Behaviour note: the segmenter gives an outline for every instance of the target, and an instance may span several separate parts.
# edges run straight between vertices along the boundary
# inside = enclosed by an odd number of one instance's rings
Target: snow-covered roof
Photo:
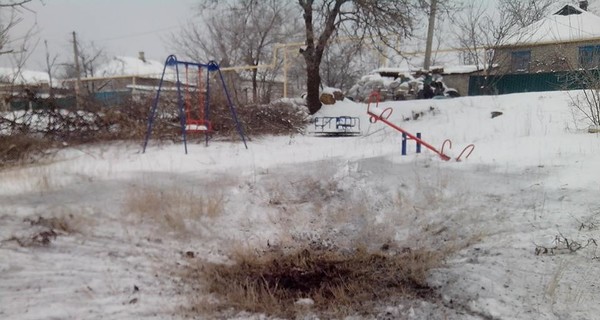
[[[45,83],[49,83],[49,77],[48,73],[40,71],[29,70],[23,69],[19,70],[15,68],[0,67],[0,82],[6,83],[23,84],[31,85]]]
[[[507,41],[506,45],[517,45],[536,44],[577,41],[600,38],[600,17],[588,11],[583,10],[573,5],[567,4],[551,15],[532,24]]]
[[[472,73],[481,70],[482,68],[481,66],[473,65],[465,65],[449,64],[447,65],[438,65],[429,67],[431,70],[442,69],[444,74],[459,74]],[[392,67],[383,67],[375,69],[372,73],[388,73],[409,74],[422,69],[423,68],[417,67],[411,67],[413,68],[405,66],[396,68]]]
[[[139,76],[141,75],[153,78],[160,78],[162,74],[164,66],[164,63],[153,60],[145,59],[143,60],[139,58],[118,56],[113,58],[108,62],[97,68],[96,76],[101,77],[128,76]]]

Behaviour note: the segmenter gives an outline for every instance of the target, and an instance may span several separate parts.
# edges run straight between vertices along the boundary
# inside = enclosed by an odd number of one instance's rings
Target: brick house
[[[494,48],[497,63],[500,67],[497,72],[501,74],[514,74],[552,72],[597,68],[600,63],[600,17],[587,11],[587,1],[580,1],[580,7],[568,4],[553,14],[532,24],[510,39],[504,45]]]

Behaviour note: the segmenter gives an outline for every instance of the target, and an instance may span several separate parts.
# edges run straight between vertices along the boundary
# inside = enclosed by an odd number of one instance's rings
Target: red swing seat
[[[196,88],[198,92],[198,118],[194,118],[192,114],[192,107],[190,90],[188,68],[186,64],[185,74],[186,80],[185,108],[186,114],[186,119],[185,128],[186,132],[193,133],[209,133],[213,131],[212,125],[210,121],[204,118],[204,111],[202,107],[205,102],[205,97],[204,92],[200,89],[202,86],[202,72],[201,68],[198,68],[198,79]]]

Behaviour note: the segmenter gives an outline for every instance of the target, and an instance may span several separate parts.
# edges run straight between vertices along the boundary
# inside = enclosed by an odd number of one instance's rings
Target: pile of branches
[[[289,135],[303,132],[308,122],[308,116],[306,111],[306,107],[299,106],[290,100],[280,100],[267,104],[254,104],[237,107],[235,110],[238,120],[246,134],[250,137],[256,137],[266,135]],[[237,134],[235,123],[231,111],[226,103],[223,102],[216,105],[215,111],[211,115],[213,128],[216,135],[224,137],[229,137]]]
[[[149,97],[141,100],[125,99],[119,102],[107,105],[97,101],[84,101],[79,108],[61,108],[51,99],[34,101],[43,108],[28,110],[19,110],[0,113],[0,167],[13,163],[34,162],[52,150],[66,146],[113,141],[136,141],[141,143],[147,133],[149,112],[153,103],[153,98]],[[263,105],[239,106],[235,108],[237,118],[245,134],[250,137],[264,135],[284,135],[302,132],[307,122],[305,108],[289,100]],[[178,142],[181,138],[181,126],[179,109],[176,97],[165,95],[159,102],[153,123],[152,136],[153,140]],[[209,116],[213,129],[212,136],[222,139],[237,138],[237,128],[230,108],[225,99],[211,101],[211,112]]]
[[[78,110],[71,108],[59,108],[52,100],[44,101],[43,108],[28,110],[18,110],[0,113],[0,167],[16,163],[31,163],[57,149],[62,147],[76,145],[121,140],[140,140],[145,136],[147,125],[148,101],[137,101],[126,99],[117,104],[110,106],[106,106],[96,102],[85,101]],[[168,115],[160,115],[155,122],[155,131],[160,133],[163,138],[175,138],[177,134],[170,123],[172,118]]]

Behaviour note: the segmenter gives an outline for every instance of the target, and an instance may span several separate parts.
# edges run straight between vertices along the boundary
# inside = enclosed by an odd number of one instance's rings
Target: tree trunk
[[[257,103],[259,102],[258,95],[258,83],[257,79],[258,75],[258,71],[257,69],[253,69],[252,72],[252,102],[256,104]]]
[[[307,74],[307,106],[311,115],[320,110],[321,106],[320,98],[319,94],[321,82],[320,71],[320,66],[324,52],[332,35],[336,29],[336,20],[340,12],[341,5],[349,0],[337,0],[329,2],[326,6],[332,5],[325,16],[324,29],[316,40],[313,24],[313,0],[299,0],[299,3],[303,9],[304,13],[303,17],[304,19],[306,31],[306,48],[301,50],[301,52],[305,59]]]
[[[319,64],[314,63],[309,63],[309,61],[306,61],[307,65],[307,97],[306,95],[307,106],[311,115],[319,111],[322,105],[320,101],[319,95],[320,91],[321,79],[319,69]]]

